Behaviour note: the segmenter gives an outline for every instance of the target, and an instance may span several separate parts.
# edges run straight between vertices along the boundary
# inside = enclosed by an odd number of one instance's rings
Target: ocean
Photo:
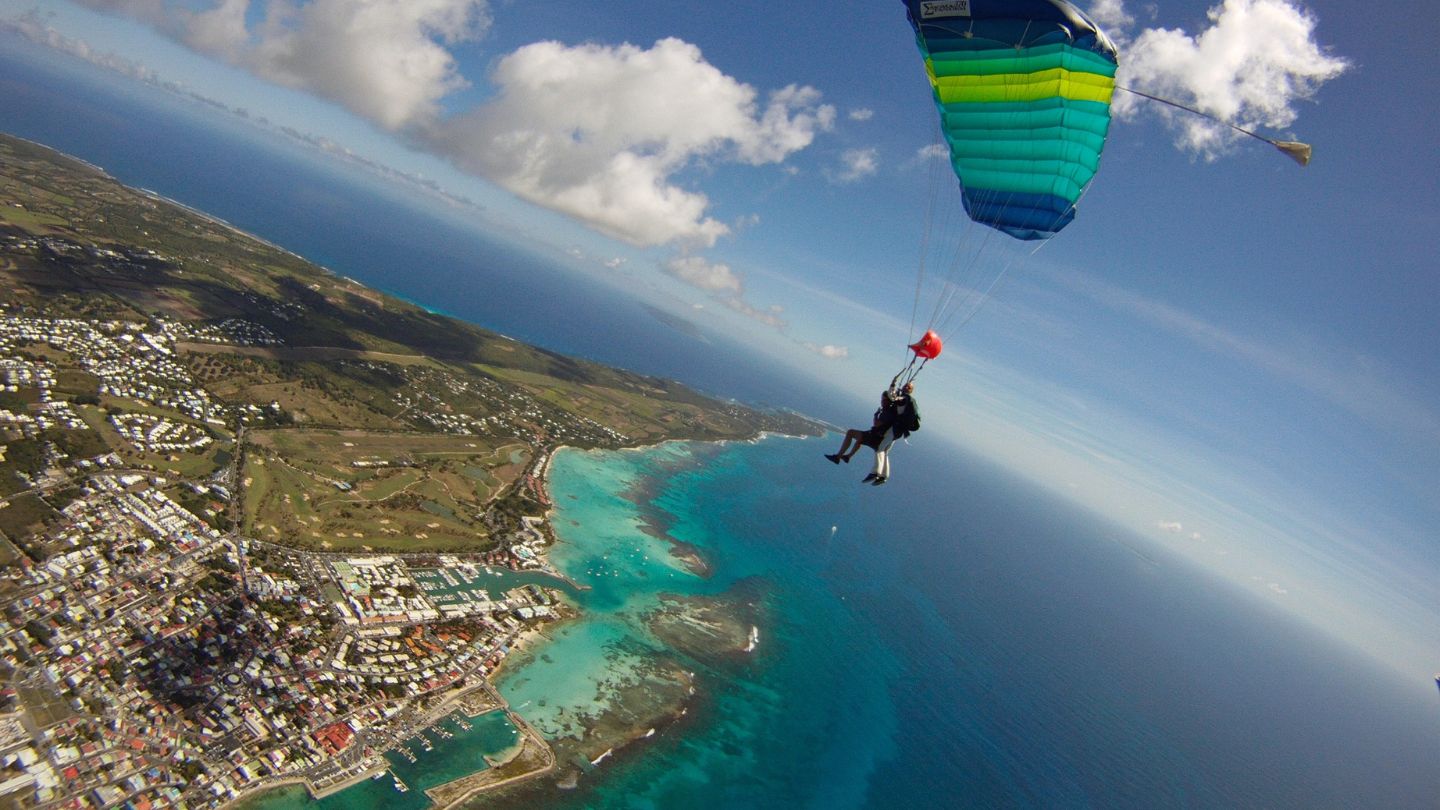
[[[585,715],[622,703],[654,684],[657,661],[692,672],[696,690],[682,719],[601,761],[570,790],[543,793],[550,806],[650,808],[1127,807],[1435,807],[1440,793],[1440,707],[1431,684],[1409,684],[1236,588],[984,461],[926,439],[924,431],[895,451],[893,480],[884,487],[861,486],[864,456],[837,468],[821,458],[839,439],[768,438],[755,443],[669,444],[637,451],[558,453],[552,469],[557,564],[588,589],[574,595],[583,617],[526,650],[498,686],[544,734],[559,739],[582,733]],[[677,333],[607,288],[586,289],[607,305],[561,308],[545,295],[567,295],[567,274],[515,249],[427,222],[421,206],[359,193],[367,186],[258,138],[234,134],[197,111],[177,112],[154,92],[66,66],[0,37],[0,128],[98,163],[121,179],[198,207],[353,278],[549,348],[583,347],[594,357],[747,400],[781,394],[799,408],[811,403],[720,343],[672,341]],[[758,647],[746,655],[704,656],[667,646],[650,621],[662,601],[722,599],[758,628]],[[409,777],[420,783],[505,743],[505,728],[486,728],[492,738],[438,751]],[[385,806],[398,796],[382,782],[369,782],[326,801],[328,807]],[[671,557],[667,537],[691,547],[711,565],[707,577]],[[416,232],[450,247],[412,263]],[[260,803],[267,809],[311,804],[293,793]],[[460,262],[477,300],[453,294]],[[306,190],[308,205],[293,207],[286,185]]]

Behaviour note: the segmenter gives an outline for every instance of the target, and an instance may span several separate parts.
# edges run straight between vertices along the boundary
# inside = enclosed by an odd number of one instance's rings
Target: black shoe
[[[838,465],[840,462],[842,457],[837,454],[825,454],[825,457],[833,463]]]
[[[887,482],[888,478],[889,477],[881,476],[876,478],[871,482],[873,486],[878,486],[883,484]]]
[[[866,477],[862,479],[862,483],[868,483],[876,481],[878,477],[875,473],[869,473]]]

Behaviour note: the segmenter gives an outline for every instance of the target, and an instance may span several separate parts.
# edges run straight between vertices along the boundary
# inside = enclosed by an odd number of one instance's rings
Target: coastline
[[[520,633],[510,644],[508,653],[488,676],[465,690],[445,695],[414,724],[416,728],[427,727],[458,710],[470,719],[491,711],[502,711],[520,734],[522,743],[492,761],[488,756],[485,767],[423,790],[435,810],[460,806],[483,794],[499,794],[495,799],[507,807],[511,796],[542,797],[551,791],[575,789],[584,775],[635,756],[674,729],[695,720],[696,710],[705,704],[705,694],[696,675],[668,653],[655,659],[645,685],[633,685],[617,704],[590,716],[581,737],[549,740],[497,691],[496,684],[502,675],[528,662],[558,630],[585,617],[585,609],[573,604],[558,619]],[[769,438],[805,438],[761,431],[751,438],[717,440],[677,439],[600,451],[557,444],[550,452],[535,480],[550,502],[545,514],[547,544],[540,551],[542,570],[573,586],[578,593],[591,588],[559,570],[550,554],[562,540],[555,528],[558,507],[552,493],[554,461],[561,452],[651,452],[672,443],[718,447],[734,443],[754,444]],[[306,776],[289,776],[242,792],[228,804],[233,807],[256,807],[275,791],[302,785],[311,800],[325,799],[391,769],[384,757],[399,744],[374,751],[375,762],[341,781],[318,786]],[[664,527],[642,517],[640,530],[649,537],[669,543],[676,558],[696,577],[709,578],[711,567],[696,554],[687,555],[679,546],[690,547],[670,536]],[[688,611],[669,594],[670,609]],[[744,658],[748,653],[736,644],[732,654]],[[635,499],[643,502],[648,494],[637,491]],[[548,774],[558,776],[549,782],[539,781]]]
[[[646,673],[628,686],[621,688],[616,702],[588,715],[580,734],[551,740],[562,759],[561,772],[566,774],[555,786],[563,790],[577,787],[579,778],[606,764],[631,757],[644,744],[665,736],[665,731],[694,718],[694,711],[706,699],[693,665],[682,662],[687,651],[675,649],[648,658]],[[544,549],[546,566],[555,569],[549,553],[563,540],[555,529],[559,506],[550,490],[553,484],[550,474],[562,449],[590,454],[622,453],[651,453],[675,444],[697,447],[722,447],[733,443],[754,444],[769,438],[797,438],[771,432],[759,431],[749,438],[716,440],[676,439],[612,449],[583,449],[558,445],[551,454],[540,482],[551,497],[546,516],[553,544]],[[711,563],[700,556],[699,549],[668,534],[668,524],[657,515],[648,515],[642,505],[657,495],[646,485],[622,497],[640,508],[638,531],[652,539],[665,542],[671,549],[670,554],[693,576],[704,581],[714,573]],[[688,612],[684,597],[669,595],[658,611]],[[552,623],[526,636],[527,647],[540,637],[548,637],[563,624]],[[745,633],[733,646],[734,655],[744,656]],[[583,608],[563,622],[583,618]],[[662,484],[669,478],[663,475],[657,480]],[[747,619],[744,630],[752,629]],[[508,658],[504,666],[514,666]]]

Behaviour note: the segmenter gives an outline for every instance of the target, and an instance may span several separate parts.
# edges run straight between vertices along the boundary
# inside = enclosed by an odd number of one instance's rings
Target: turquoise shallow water
[[[639,755],[604,765],[567,801],[634,806],[675,806],[700,800],[749,806],[786,804],[806,798],[832,806],[863,793],[866,773],[876,760],[893,752],[891,738],[896,722],[887,685],[901,670],[891,653],[824,581],[841,537],[831,520],[846,511],[851,488],[787,486],[783,513],[769,501],[778,494],[770,467],[794,462],[817,472],[818,442],[774,439],[755,444],[707,445],[671,444],[638,452],[566,452],[557,456],[551,478],[560,540],[551,557],[560,568],[590,589],[577,595],[586,617],[532,652],[549,655],[512,671],[499,685],[513,705],[531,704],[525,715],[548,735],[573,733],[573,720],[633,678],[649,652],[660,647],[642,621],[663,594],[716,595],[739,593],[762,602],[759,646],[747,662],[715,669],[687,658],[703,694],[695,721],[678,731],[665,731]],[[669,544],[644,533],[646,519],[667,526],[670,537],[698,548],[714,569],[709,579],[691,573],[668,553]],[[836,766],[797,781],[792,759],[781,752],[797,748]]]

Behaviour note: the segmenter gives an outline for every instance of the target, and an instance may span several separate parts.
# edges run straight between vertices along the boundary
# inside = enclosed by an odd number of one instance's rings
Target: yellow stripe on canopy
[[[930,77],[938,99],[943,104],[962,102],[1025,102],[1057,97],[1074,100],[1110,103],[1115,83],[1113,77],[1056,68],[1023,74],[971,75]]]

